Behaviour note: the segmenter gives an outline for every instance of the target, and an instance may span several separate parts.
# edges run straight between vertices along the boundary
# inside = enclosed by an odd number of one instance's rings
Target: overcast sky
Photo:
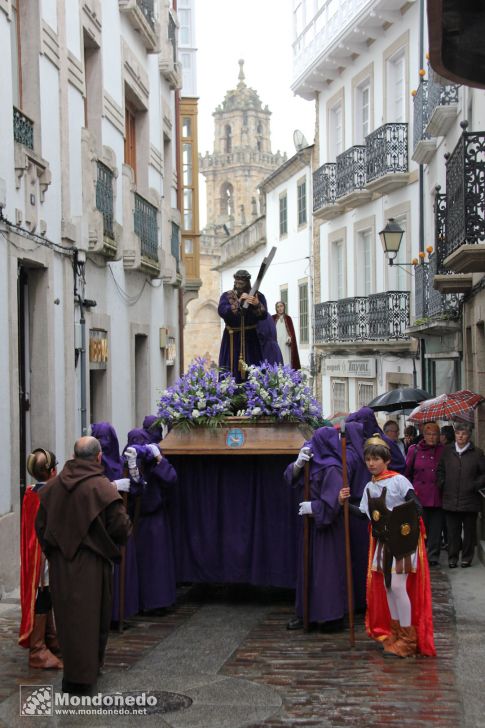
[[[293,143],[293,131],[300,128],[310,144],[314,140],[314,103],[293,95],[290,87],[292,76],[292,0],[198,0],[196,5],[197,80],[199,101],[199,150],[201,154],[213,150],[214,127],[212,114],[216,107],[223,101],[226,91],[237,86],[239,69],[238,60],[243,58],[246,84],[257,91],[263,104],[268,106],[271,112],[271,136],[273,153],[279,150],[292,156],[295,151]],[[201,183],[201,222],[205,223],[205,201],[203,183]]]

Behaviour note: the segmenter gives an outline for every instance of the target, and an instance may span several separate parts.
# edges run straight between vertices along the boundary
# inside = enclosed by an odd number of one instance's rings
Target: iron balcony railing
[[[485,132],[466,132],[467,122],[460,122],[464,130],[458,142],[446,163],[446,236],[444,246],[444,257],[448,256],[464,244],[476,244],[485,242]]]
[[[380,127],[366,137],[366,171],[367,183],[389,174],[396,173],[404,173],[408,171],[408,125],[404,123],[388,123]]]
[[[142,257],[147,257],[158,262],[158,238],[157,215],[157,209],[137,193],[135,193],[134,231],[140,238]]]
[[[177,60],[177,52],[176,29],[176,25],[174,20],[171,14],[169,14],[168,25],[168,37],[172,45],[173,55],[173,60],[175,64]]]
[[[154,7],[154,0],[137,0],[137,4],[152,29],[154,29],[155,24]]]
[[[113,223],[114,217],[113,194],[113,173],[106,165],[98,160],[97,165],[96,196],[96,208],[102,213],[103,219],[103,232],[104,236],[114,239],[114,234]]]
[[[429,263],[422,263],[416,266],[415,271],[415,318],[418,323],[424,319],[428,320],[432,319],[439,320],[445,319],[456,320],[460,314],[460,305],[462,298],[462,294],[442,294],[433,287],[434,276],[438,273],[438,256],[434,253],[429,256]]]
[[[431,67],[429,67],[428,100],[428,119],[438,106],[447,106],[458,103],[459,85],[451,84],[442,85],[438,80],[437,76]]]
[[[316,343],[337,343],[375,341],[383,342],[405,340],[409,338],[406,332],[410,318],[410,295],[408,291],[390,291],[385,293],[373,294],[367,297],[356,297],[321,303],[315,305],[315,329]]]
[[[336,197],[338,198],[357,190],[365,188],[366,180],[366,147],[362,145],[351,147],[336,157]]]
[[[313,173],[313,210],[314,212],[328,205],[336,203],[336,163],[325,163]]]
[[[14,105],[13,110],[13,121],[14,141],[19,143],[33,150],[34,145],[34,141],[33,137],[34,133],[34,123],[18,109]]]
[[[413,150],[415,150],[420,141],[430,138],[430,135],[425,132],[429,117],[428,108],[428,93],[429,85],[427,80],[421,79],[413,101]]]

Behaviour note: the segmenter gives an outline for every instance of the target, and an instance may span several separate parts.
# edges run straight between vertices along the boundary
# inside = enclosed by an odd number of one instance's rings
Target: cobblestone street
[[[419,658],[410,660],[384,659],[379,646],[365,636],[362,615],[356,615],[356,649],[349,649],[348,632],[333,633],[286,631],[286,622],[293,615],[292,592],[250,589],[240,587],[187,587],[181,590],[177,608],[161,617],[138,617],[130,621],[123,634],[111,632],[104,674],[97,685],[100,691],[127,690],[171,691],[187,696],[192,705],[176,712],[161,711],[143,718],[144,725],[217,728],[305,726],[340,727],[355,725],[363,728],[379,726],[479,726],[481,718],[465,716],[459,673],[459,625],[456,621],[452,590],[447,570],[433,570],[432,579],[437,659]],[[0,721],[2,726],[25,725],[28,718],[18,718],[18,684],[59,684],[60,675],[27,669],[27,652],[16,646],[19,609],[13,598],[10,604],[4,600],[0,617],[1,645]],[[76,716],[50,719],[36,717],[36,726],[69,725],[133,725],[136,717],[125,723],[122,718]],[[483,581],[484,568],[477,564],[468,574]],[[472,623],[467,621],[468,632],[473,633]]]

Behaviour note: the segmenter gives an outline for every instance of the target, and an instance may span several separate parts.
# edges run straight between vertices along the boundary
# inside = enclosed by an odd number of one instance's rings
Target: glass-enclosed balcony
[[[113,240],[114,236],[113,219],[114,219],[113,198],[113,173],[106,165],[98,161],[97,166],[96,195],[96,208],[102,213],[103,219],[103,235]]]

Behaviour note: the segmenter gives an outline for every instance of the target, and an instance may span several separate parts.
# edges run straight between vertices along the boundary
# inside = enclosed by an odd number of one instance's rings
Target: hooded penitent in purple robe
[[[98,439],[102,448],[102,463],[106,477],[111,481],[124,478],[124,460],[120,455],[118,438],[114,428],[109,422],[99,422],[91,425],[92,436]],[[125,592],[124,617],[128,618],[138,613],[139,609],[138,594],[138,581],[136,557],[133,532],[128,539],[124,550],[125,570]],[[113,571],[112,604],[112,621],[119,622],[119,602],[120,598],[119,583],[120,565],[115,563]],[[132,497],[128,496],[126,506],[131,518],[133,517]]]
[[[157,424],[157,425],[153,424],[158,421],[159,417],[152,415],[147,415],[143,421],[142,428],[147,434],[150,438],[149,442],[151,443],[158,444],[162,440],[163,436],[161,425]]]
[[[406,465],[404,456],[401,451],[397,443],[391,440],[382,430],[379,426],[373,410],[368,407],[363,407],[357,411],[348,415],[345,421],[346,423],[355,422],[359,422],[363,428],[362,432],[363,436],[362,451],[365,441],[373,435],[377,433],[388,445],[391,453],[391,460],[389,465],[389,469],[399,473],[404,474]]]
[[[102,463],[104,467],[104,471],[107,478],[111,481],[122,478],[124,466],[123,461],[120,454],[118,438],[114,427],[108,422],[93,423],[91,427],[92,436],[98,439],[101,445],[102,451]]]
[[[150,610],[170,606],[176,602],[176,581],[172,537],[169,512],[170,489],[177,481],[176,471],[164,457],[157,463],[155,459],[149,460],[138,457],[138,467],[145,483],[139,488],[139,504],[136,508],[136,514],[134,524],[138,573],[140,610]],[[128,434],[128,446],[146,444],[146,434],[143,429],[133,429]]]
[[[325,622],[341,619],[347,611],[344,529],[342,509],[338,500],[339,493],[342,486],[342,472],[341,449],[337,431],[329,427],[322,427],[315,431],[311,440],[305,444],[311,447],[313,454],[310,464],[310,498],[313,516],[310,520],[310,585],[309,616],[310,622]],[[303,516],[300,520],[296,601],[296,613],[298,617],[303,618]],[[286,468],[285,480],[299,488],[300,500],[304,500],[303,483],[303,469],[298,475],[296,481],[293,480],[293,463]]]

